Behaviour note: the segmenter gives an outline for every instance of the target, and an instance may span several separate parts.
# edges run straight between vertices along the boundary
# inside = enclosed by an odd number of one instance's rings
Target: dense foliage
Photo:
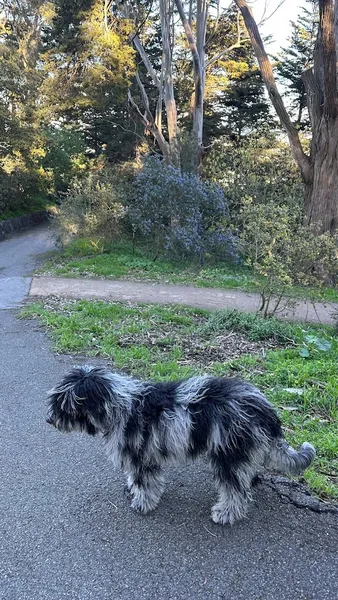
[[[229,227],[229,215],[226,197],[223,188],[211,182],[204,181],[197,175],[193,173],[183,173],[178,169],[172,166],[166,167],[162,161],[156,157],[150,157],[147,161],[134,180],[131,192],[131,201],[129,207],[129,217],[133,230],[140,235],[154,242],[157,253],[164,252],[172,256],[197,258],[202,262],[208,254],[218,255],[219,259],[230,258],[236,258],[236,240]]]
[[[154,148],[151,139],[129,107],[127,99],[128,87],[138,98],[134,77],[136,64],[150,103],[150,110],[155,109],[157,100],[151,83],[130,41],[130,36],[135,26],[141,36],[144,47],[156,69],[161,65],[162,44],[158,34],[159,12],[153,9],[149,14],[149,2],[138,3],[134,19],[121,18],[115,10],[115,3],[98,0],[80,0],[74,3],[67,0],[26,0],[9,4],[0,0],[0,215],[7,216],[59,198],[74,181],[87,173],[93,160],[103,156],[108,164],[122,163]],[[204,137],[208,144],[224,133],[237,139],[258,129],[267,117],[268,105],[264,98],[263,85],[254,63],[252,49],[247,45],[233,50],[207,69]],[[181,131],[182,163],[183,170],[195,169],[193,143],[186,134],[190,129],[190,109],[193,87],[191,62],[182,33],[176,29],[176,65],[174,81]],[[214,14],[208,23],[207,48],[210,53],[216,53],[233,43],[237,33],[237,12],[228,8],[216,22]],[[147,19],[147,31],[141,30]]]

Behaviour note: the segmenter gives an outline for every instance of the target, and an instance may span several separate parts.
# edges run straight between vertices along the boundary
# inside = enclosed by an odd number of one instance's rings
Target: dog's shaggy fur
[[[231,378],[195,377],[186,380],[165,383],[143,382],[123,375],[112,373],[103,368],[75,367],[50,394],[48,422],[63,431],[81,430],[93,435],[100,433],[105,441],[109,457],[125,471],[127,487],[132,499],[131,507],[143,514],[156,509],[164,490],[163,467],[168,461],[205,455],[211,466],[219,494],[218,502],[212,507],[212,518],[215,523],[231,524],[245,516],[251,496],[252,482],[262,467],[292,474],[300,473],[310,465],[315,456],[315,450],[311,444],[304,443],[298,452],[291,448],[284,439],[279,418],[273,408],[260,391],[248,383]]]

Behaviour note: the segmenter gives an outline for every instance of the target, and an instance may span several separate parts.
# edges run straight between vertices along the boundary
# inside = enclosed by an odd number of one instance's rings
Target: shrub
[[[302,215],[293,208],[270,202],[266,204],[255,202],[250,197],[246,197],[243,201],[240,213],[241,228],[240,239],[240,246],[246,262],[258,274],[262,276],[261,293],[262,300],[261,311],[265,316],[270,312],[276,312],[282,299],[290,292],[290,288],[295,285],[321,287],[326,279],[334,277],[337,271],[338,264],[337,255],[337,239],[328,234],[316,235],[311,228],[302,224]]]
[[[222,186],[227,194],[232,217],[236,217],[236,213],[239,209],[244,197],[249,196],[255,201],[262,203],[274,202],[279,205],[288,205],[297,209],[303,201],[303,185],[296,165],[292,157],[288,144],[269,137],[251,136],[240,145],[232,143],[228,141],[216,143],[204,163],[204,173],[206,177]]]
[[[52,191],[56,196],[61,193],[65,193],[74,178],[78,179],[86,175],[89,168],[89,159],[85,157],[86,145],[81,135],[66,128],[55,128],[49,127],[44,132],[45,154],[41,160],[41,165],[45,171],[49,173],[52,180]]]
[[[20,214],[31,210],[33,211],[42,204],[41,199],[42,197],[46,198],[49,183],[47,174],[35,164],[22,156],[19,152],[15,156],[8,155],[0,159],[0,215]]]
[[[61,202],[56,218],[56,223],[60,232],[60,239],[62,244],[67,243],[73,236],[90,237],[101,237],[110,241],[119,235],[126,210],[118,198],[108,172],[104,171],[92,174],[80,180],[75,180]]]
[[[280,343],[295,342],[295,327],[274,318],[265,319],[260,315],[253,313],[243,313],[234,309],[216,310],[201,329],[202,333],[212,334],[213,333],[217,334],[225,330],[229,330],[238,332],[247,335],[248,339],[254,341],[268,340],[272,339]]]
[[[169,255],[173,258],[180,258],[184,257],[203,261],[207,254],[211,254],[220,258],[237,258],[236,239],[229,227],[229,218],[226,198],[222,189],[214,183],[202,181],[196,174],[181,171],[173,166],[165,166],[162,160],[156,157],[149,157],[146,161],[142,170],[136,175],[133,185],[132,195],[129,205],[129,217],[134,233],[154,243],[156,250],[156,256],[161,253]]]

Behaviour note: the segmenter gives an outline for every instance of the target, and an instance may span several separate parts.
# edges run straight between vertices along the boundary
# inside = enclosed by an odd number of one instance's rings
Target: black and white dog
[[[218,378],[206,376],[194,377],[187,380],[163,383],[144,382],[100,368],[76,367],[50,392],[48,422],[62,431],[85,431],[92,435],[100,433],[106,445],[109,457],[126,472],[128,490],[132,499],[131,507],[144,514],[156,508],[164,490],[163,467],[168,461],[205,455],[211,466],[219,494],[218,500],[211,510],[214,523],[231,524],[245,516],[251,496],[252,481],[262,467],[298,475],[309,466],[315,457],[315,448],[306,442],[297,453],[284,439],[279,418],[273,408],[260,391],[248,383],[231,378]]]

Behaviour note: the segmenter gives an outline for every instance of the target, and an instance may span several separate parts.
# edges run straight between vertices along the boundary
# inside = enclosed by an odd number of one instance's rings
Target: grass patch
[[[290,349],[268,352],[263,361],[253,357],[249,360],[239,360],[233,366],[239,375],[254,383],[264,391],[269,399],[279,410],[287,438],[292,444],[297,446],[308,439],[316,446],[318,453],[314,466],[304,474],[304,478],[312,489],[323,498],[338,498],[338,385],[337,374],[338,340],[333,338],[331,350],[328,354],[315,353],[308,358],[300,358],[298,349]]]
[[[295,446],[307,440],[317,446],[318,456],[314,464],[304,476],[311,489],[323,498],[338,498],[338,380],[337,376],[338,342],[330,328],[304,329],[299,326],[253,318],[231,311],[215,314],[192,308],[81,301],[64,301],[49,299],[44,302],[27,305],[22,314],[25,318],[39,318],[50,333],[58,352],[84,353],[89,356],[100,356],[112,359],[114,367],[141,377],[159,380],[180,378],[207,372],[216,375],[238,375],[259,386],[279,411],[287,438]],[[304,336],[311,332],[330,341],[332,346],[328,352],[322,352],[315,347],[311,348],[308,358],[302,358],[299,353]],[[277,334],[273,328],[278,324]]]
[[[159,258],[155,262],[146,249],[137,248],[133,251],[130,245],[126,244],[119,245],[109,250],[105,249],[101,241],[82,239],[78,239],[65,248],[63,252],[55,254],[43,267],[43,274],[71,277],[92,277],[115,278],[152,281],[179,284],[186,284],[204,287],[222,287],[228,289],[239,288],[249,290],[257,290],[257,282],[251,274],[249,270],[244,267],[235,267],[229,264],[221,268],[208,266],[204,267],[183,263],[175,263]]]
[[[257,341],[274,339],[278,342],[283,343],[293,342],[299,337],[301,330],[294,326],[274,318],[265,319],[255,313],[242,313],[234,309],[220,310],[214,312],[202,328],[200,332],[215,333],[221,330],[232,330],[247,335],[249,340]]]
[[[245,266],[229,264],[218,266],[207,264],[203,266],[172,262],[160,258],[154,261],[147,248],[137,248],[133,251],[131,244],[124,242],[106,249],[101,241],[85,239],[78,239],[65,248],[63,252],[55,254],[45,265],[42,272],[49,275],[56,275],[66,277],[94,277],[139,280],[166,283],[192,285],[198,287],[213,287],[223,289],[235,289],[251,292],[258,292],[264,284],[264,278],[256,275]],[[336,287],[324,287],[320,289],[293,287],[288,294],[292,297],[319,301],[338,302],[338,291]]]

